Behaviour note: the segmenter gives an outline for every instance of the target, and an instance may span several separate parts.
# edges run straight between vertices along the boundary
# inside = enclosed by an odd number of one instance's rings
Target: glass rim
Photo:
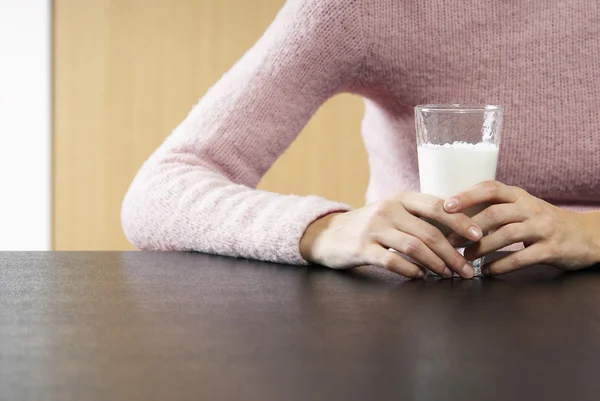
[[[460,104],[423,104],[415,107],[415,109],[421,112],[429,112],[433,111],[438,112],[451,112],[459,113],[500,111],[501,113],[504,109],[504,107],[500,105],[490,105],[484,104],[480,105]]]

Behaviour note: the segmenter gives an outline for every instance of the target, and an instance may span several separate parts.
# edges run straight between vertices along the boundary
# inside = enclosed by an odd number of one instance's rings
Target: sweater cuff
[[[300,242],[306,230],[311,223],[324,216],[332,213],[347,212],[353,209],[347,204],[334,202],[315,196],[309,196],[301,198],[300,204],[296,205],[293,212],[287,215],[283,223],[282,228],[285,232],[286,238],[282,242],[286,244],[285,248],[281,249],[282,253],[280,262],[288,263],[298,265],[308,265],[309,263],[301,256],[300,249]]]

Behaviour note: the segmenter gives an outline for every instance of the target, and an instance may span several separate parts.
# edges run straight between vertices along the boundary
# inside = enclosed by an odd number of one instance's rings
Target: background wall
[[[283,4],[281,0],[54,0],[54,168],[53,237],[55,249],[130,249],[122,233],[119,216],[121,202],[128,185],[143,162],[185,116],[199,99],[260,37]],[[298,139],[261,182],[260,188],[282,193],[315,194],[357,205],[363,205],[368,173],[365,153],[360,136],[360,124],[363,112],[362,100],[351,96],[341,96],[327,103],[313,119]]]
[[[0,202],[0,250],[46,250],[50,248],[51,198],[50,180],[51,176],[50,77],[50,34],[51,8],[49,0],[0,0]]]

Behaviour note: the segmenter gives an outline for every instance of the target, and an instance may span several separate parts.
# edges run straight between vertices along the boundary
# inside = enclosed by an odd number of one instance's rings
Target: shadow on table
[[[537,285],[554,285],[559,284],[563,285],[567,282],[576,282],[600,279],[600,264],[577,271],[564,271],[548,266],[540,265],[534,266],[500,276],[476,278],[472,280],[467,280],[458,278],[448,279],[432,276],[422,280],[410,280],[375,266],[365,266],[339,273],[351,279],[375,284],[422,288],[441,287],[445,288],[454,287],[461,289],[468,289],[478,287],[484,287],[489,285],[515,287]],[[489,257],[494,260],[505,256],[510,252],[500,252]]]
[[[443,293],[448,293],[448,289],[456,289],[458,294],[463,291],[472,295],[487,293],[503,296],[505,291],[514,292],[524,288],[546,290],[550,293],[561,291],[568,286],[575,285],[579,288],[591,288],[600,285],[600,265],[575,272],[565,272],[552,267],[539,265],[496,277],[485,277],[468,280],[458,278],[444,279],[437,277],[429,277],[423,280],[410,280],[396,274],[374,266],[365,266],[350,270],[337,270],[316,266],[290,266],[250,260],[238,259],[207,255],[158,255],[150,254],[145,256],[149,263],[161,265],[165,263],[174,263],[170,260],[176,256],[178,269],[172,270],[173,275],[187,275],[186,270],[197,272],[188,277],[194,277],[202,282],[208,279],[221,285],[250,287],[255,286],[262,287],[261,291],[271,291],[271,284],[276,283],[300,282],[305,290],[323,290],[327,292],[341,288],[348,292],[372,290],[376,293],[382,289],[401,290],[408,293],[425,289],[430,294],[439,290]],[[489,256],[492,260],[508,254],[504,252]],[[214,266],[214,270],[206,269],[206,265]],[[136,263],[140,263],[137,255]]]

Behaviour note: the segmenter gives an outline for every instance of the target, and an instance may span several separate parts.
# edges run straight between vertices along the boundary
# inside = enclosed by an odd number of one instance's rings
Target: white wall
[[[0,250],[49,250],[51,245],[51,138],[50,103],[51,77],[50,73],[51,11],[51,0],[0,0]]]

